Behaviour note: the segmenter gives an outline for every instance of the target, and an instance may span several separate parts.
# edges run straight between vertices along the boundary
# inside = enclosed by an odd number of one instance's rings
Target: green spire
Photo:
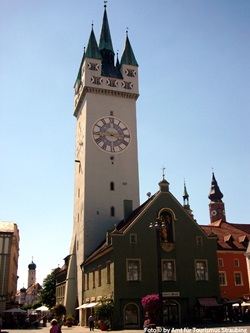
[[[190,209],[189,200],[189,196],[186,188],[186,184],[184,180],[184,186],[183,201],[183,207],[186,209]]]
[[[108,20],[107,16],[106,5],[104,11],[103,22],[100,36],[99,43],[99,50],[102,54],[102,52],[106,52],[111,53],[114,57],[114,54],[111,37]]]
[[[129,65],[138,66],[138,64],[135,57],[128,37],[128,33],[127,31],[126,36],[125,45],[123,53],[121,60],[121,64],[125,64]]]
[[[92,28],[87,47],[85,56],[88,58],[99,59],[101,59],[101,57],[100,53],[98,49],[98,47],[95,36],[93,29],[93,25],[92,24]]]
[[[74,87],[78,81],[81,81],[81,77],[82,67],[85,57],[85,48],[84,46],[84,51],[83,55],[79,69],[76,80]]]

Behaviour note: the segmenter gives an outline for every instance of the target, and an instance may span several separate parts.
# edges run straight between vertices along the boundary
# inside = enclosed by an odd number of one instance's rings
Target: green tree
[[[56,302],[56,273],[57,269],[53,269],[55,270],[52,270],[51,274],[47,275],[43,282],[43,288],[40,293],[39,297],[39,301],[44,305],[48,307],[49,309],[55,306]]]

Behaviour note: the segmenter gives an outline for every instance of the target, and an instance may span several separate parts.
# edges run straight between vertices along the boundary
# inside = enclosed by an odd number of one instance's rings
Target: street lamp
[[[158,220],[157,218],[155,222],[151,222],[149,226],[150,229],[155,229],[156,234],[157,258],[157,264],[158,284],[159,303],[160,321],[160,325],[162,328],[163,324],[163,304],[162,285],[162,277],[161,258],[161,245],[160,247],[161,239],[161,232],[162,228],[166,228],[166,226],[163,219],[161,222],[159,219]]]

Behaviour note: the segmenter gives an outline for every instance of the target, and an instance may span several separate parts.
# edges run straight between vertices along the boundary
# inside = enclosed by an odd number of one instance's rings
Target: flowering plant
[[[158,312],[159,310],[159,298],[158,294],[150,294],[152,295],[148,295],[144,297],[143,297],[141,302],[143,307],[146,311],[151,312]]]

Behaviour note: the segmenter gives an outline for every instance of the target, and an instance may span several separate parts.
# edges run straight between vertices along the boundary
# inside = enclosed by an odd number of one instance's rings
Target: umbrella
[[[43,305],[44,306],[41,306],[35,309],[37,311],[49,311],[48,307],[47,307]]]
[[[7,313],[26,313],[26,311],[19,308],[14,308],[12,309],[10,309],[3,312]]]

